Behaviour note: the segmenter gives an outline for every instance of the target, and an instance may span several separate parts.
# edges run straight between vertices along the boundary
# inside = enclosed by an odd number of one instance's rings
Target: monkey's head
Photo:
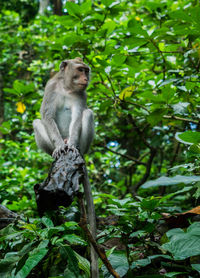
[[[85,90],[89,83],[90,71],[89,65],[88,67],[79,56],[77,58],[69,60],[64,60],[60,65],[60,72],[62,75],[64,79],[64,83],[66,88],[67,89],[80,92]]]

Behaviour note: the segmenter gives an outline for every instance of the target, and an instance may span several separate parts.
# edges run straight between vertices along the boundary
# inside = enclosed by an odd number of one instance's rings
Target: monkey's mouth
[[[87,86],[88,84],[87,83],[83,84],[85,83],[80,83],[77,85],[83,86]]]

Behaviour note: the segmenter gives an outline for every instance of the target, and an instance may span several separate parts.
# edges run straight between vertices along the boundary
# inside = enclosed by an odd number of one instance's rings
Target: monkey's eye
[[[83,72],[85,70],[82,68],[78,68],[78,69],[79,72]]]

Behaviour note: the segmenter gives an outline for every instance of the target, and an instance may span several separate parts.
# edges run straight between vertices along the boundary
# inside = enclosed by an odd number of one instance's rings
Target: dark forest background
[[[89,254],[87,238],[78,225],[79,217],[79,210],[76,198],[69,208],[60,208],[59,217],[65,219],[62,224],[55,222],[55,215],[45,215],[42,219],[38,215],[33,186],[46,178],[52,159],[37,149],[34,139],[32,123],[34,119],[40,117],[39,111],[46,82],[57,71],[62,60],[80,57],[91,67],[92,73],[91,81],[88,91],[88,106],[94,111],[96,136],[86,160],[94,199],[98,224],[98,242],[105,248],[111,264],[121,277],[199,277],[200,269],[200,230],[199,215],[200,177],[199,173],[200,139],[200,81],[199,77],[200,61],[200,8],[199,1],[180,0],[150,0],[57,1],[1,0],[0,32],[0,200],[2,205],[17,213],[21,218],[0,231],[0,276],[21,278],[30,277],[66,277],[89,277]],[[101,277],[112,277],[100,260]]]

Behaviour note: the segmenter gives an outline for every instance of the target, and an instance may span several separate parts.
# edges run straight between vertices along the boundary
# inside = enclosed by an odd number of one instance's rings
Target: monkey
[[[86,89],[89,83],[90,75],[90,68],[85,64],[81,58],[74,58],[76,59],[65,60],[61,62],[59,72],[52,77],[46,84],[44,95],[40,111],[41,115],[41,120],[37,119],[33,121],[33,126],[35,135],[35,139],[38,147],[45,152],[50,155],[55,159],[59,158],[60,154],[69,150],[76,151],[77,147],[83,156],[87,153],[94,137],[94,118],[92,110],[88,109],[86,101],[87,101]],[[96,221],[94,205],[87,169],[85,168],[86,171],[83,183],[87,206],[88,214],[88,218],[92,234],[96,239]],[[91,278],[99,278],[97,255],[93,247],[91,247]]]
[[[90,73],[90,68],[83,62],[81,58],[76,58],[69,60],[65,60],[61,62],[59,72],[55,75],[47,82],[40,111],[41,115],[41,120],[37,119],[33,121],[33,125],[37,146],[45,152],[49,154],[54,158],[57,159],[61,153],[61,152],[66,150],[66,147],[73,150],[79,149],[81,154],[83,155],[88,152],[89,148],[94,136],[94,119],[92,110],[87,108],[86,99],[87,101],[86,89],[89,83]]]

